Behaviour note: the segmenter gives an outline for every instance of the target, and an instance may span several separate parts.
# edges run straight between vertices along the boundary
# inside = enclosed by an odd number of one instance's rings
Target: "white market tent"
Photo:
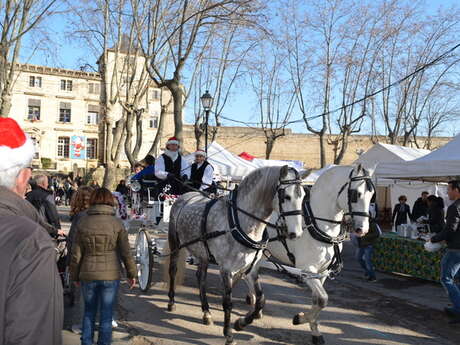
[[[460,179],[460,133],[444,146],[420,158],[410,161],[402,163],[382,163],[377,166],[376,174],[379,178],[394,179],[402,179],[426,181],[439,182],[447,182],[453,179]]]
[[[259,167],[246,160],[241,158],[227,150],[216,142],[213,142],[208,145],[207,156],[208,162],[213,166],[215,174],[219,175],[223,178],[238,181],[248,174]],[[194,153],[186,156],[185,159],[191,163],[194,159]]]
[[[297,168],[294,162],[278,160],[253,159],[251,162],[232,153],[216,142],[213,142],[208,145],[208,154],[207,161],[213,166],[215,174],[224,179],[227,179],[231,181],[239,181],[252,171],[258,168],[268,166],[281,166],[288,165],[292,167]],[[184,158],[191,163],[194,159],[194,154],[190,154]]]
[[[422,157],[430,153],[429,150],[406,147],[402,146],[379,143],[377,143],[359,157],[354,163],[356,164],[360,163],[367,169],[374,170],[379,163],[386,162],[398,163],[403,162],[410,161]]]

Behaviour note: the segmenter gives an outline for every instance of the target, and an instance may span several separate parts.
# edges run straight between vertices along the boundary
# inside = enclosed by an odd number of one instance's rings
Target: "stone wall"
[[[284,160],[299,160],[304,162],[306,167],[314,169],[320,167],[319,143],[318,136],[307,134],[293,133],[289,131],[288,135],[279,138],[276,142],[270,158]],[[244,151],[258,158],[265,158],[265,138],[262,131],[245,127],[223,127],[219,129],[218,136],[216,141],[232,153],[239,154]],[[350,164],[358,158],[357,152],[365,151],[374,145],[370,136],[362,135],[355,135],[350,138],[349,148],[341,164]],[[196,147],[192,126],[184,126],[185,151],[189,152],[193,152]],[[451,139],[450,137],[439,137],[432,140],[435,148],[443,145]],[[332,145],[327,145],[327,150],[326,155],[328,164],[333,163],[334,153]],[[386,136],[377,138],[379,142],[386,143]],[[421,138],[420,142],[424,142]]]

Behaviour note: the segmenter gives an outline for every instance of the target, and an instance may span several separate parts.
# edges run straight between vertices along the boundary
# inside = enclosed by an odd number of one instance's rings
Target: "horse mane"
[[[238,192],[239,196],[247,196],[252,195],[252,200],[258,202],[270,202],[266,205],[271,205],[277,189],[280,176],[281,166],[272,166],[266,167],[259,168],[253,171],[244,178],[238,188]]]

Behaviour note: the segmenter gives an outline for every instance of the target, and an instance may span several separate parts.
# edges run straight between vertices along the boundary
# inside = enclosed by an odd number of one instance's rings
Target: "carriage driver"
[[[185,190],[181,181],[187,180],[190,175],[190,167],[189,165],[179,152],[179,141],[174,137],[170,137],[166,143],[166,148],[163,154],[159,156],[155,162],[155,176],[159,179],[165,181],[172,186],[169,193],[175,195],[179,195],[183,194]]]
[[[199,190],[207,192],[214,192],[213,189],[214,189],[213,178],[214,169],[211,164],[210,165],[206,159],[206,152],[202,150],[198,150],[194,153],[195,157],[195,161],[191,167],[191,179],[192,187]]]

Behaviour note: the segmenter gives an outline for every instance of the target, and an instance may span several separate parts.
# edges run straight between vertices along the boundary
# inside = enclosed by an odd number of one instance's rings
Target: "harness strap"
[[[310,204],[305,198],[303,204],[304,216],[304,220],[308,230],[310,234],[314,239],[324,243],[331,244],[335,244],[340,243],[344,241],[346,237],[346,232],[345,228],[341,228],[338,237],[333,237],[329,235],[320,229],[317,224],[315,220],[323,220],[323,218],[314,217],[311,208]],[[341,224],[341,222],[337,221],[328,220],[324,220],[332,223],[337,224]]]
[[[184,243],[180,245],[177,249],[178,250],[186,247],[201,241],[205,241],[213,238],[218,237],[227,233],[229,232],[227,231],[215,231],[213,232],[205,234],[207,235],[203,238],[201,237]]]
[[[263,233],[263,237],[261,241],[255,241],[248,236],[242,229],[239,221],[238,212],[236,209],[237,189],[231,192],[231,197],[232,201],[228,208],[228,216],[229,226],[231,230],[232,235],[235,240],[244,246],[251,249],[258,250],[265,249],[267,245],[268,241],[268,233],[265,228]]]
[[[328,278],[334,279],[341,271],[344,265],[343,262],[340,250],[338,243],[334,243],[334,255],[332,259],[330,264],[328,265],[327,269],[329,272],[328,276],[330,277]]]
[[[212,207],[218,200],[219,199],[213,199],[206,203],[202,219],[201,220],[201,239],[205,247],[208,254],[208,260],[213,261],[211,262],[216,262],[216,261],[210,250],[208,245],[206,235],[207,237],[207,220],[209,212]]]

